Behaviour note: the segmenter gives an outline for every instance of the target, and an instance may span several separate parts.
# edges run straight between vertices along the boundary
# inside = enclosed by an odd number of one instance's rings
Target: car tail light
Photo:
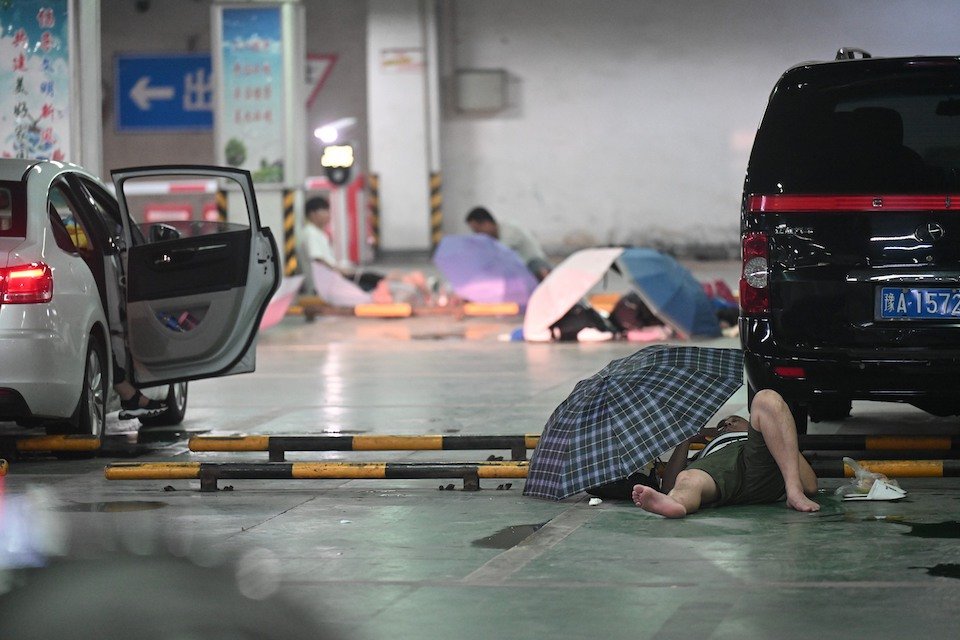
[[[805,369],[803,367],[791,366],[776,366],[774,369],[774,373],[779,376],[785,378],[802,378],[806,377]]]
[[[742,273],[740,281],[740,304],[743,314],[764,314],[769,312],[770,302],[768,283],[768,239],[766,233],[748,233],[742,237]]]
[[[40,262],[4,268],[0,268],[0,303],[13,304],[40,303],[48,302],[52,299],[53,291],[53,278],[51,269],[45,264]]]

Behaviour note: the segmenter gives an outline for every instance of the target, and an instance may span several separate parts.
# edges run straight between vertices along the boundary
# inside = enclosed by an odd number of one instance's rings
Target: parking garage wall
[[[862,2],[767,0],[631,0],[524,2],[509,0],[451,0],[442,4],[446,119],[441,132],[446,232],[463,232],[463,215],[473,205],[484,204],[494,213],[527,225],[553,253],[566,253],[581,246],[610,243],[634,243],[671,248],[684,255],[737,255],[738,219],[743,177],[753,137],[773,84],[787,67],[809,59],[830,60],[840,46],[862,47],[877,55],[958,54],[955,30],[956,3],[949,0]],[[508,76],[507,107],[491,114],[458,112],[453,79],[455,69],[504,69]]]
[[[101,0],[103,99],[103,161],[105,172],[117,167],[164,163],[215,163],[212,130],[195,132],[118,133],[114,101],[116,56],[123,54],[210,52],[211,18],[211,2],[207,0]],[[356,117],[359,123],[366,123],[366,61],[365,34],[367,13],[365,0],[309,0],[305,3],[307,53],[336,55],[336,61],[308,114],[304,143],[308,150],[307,171],[309,175],[321,175],[320,146],[312,137],[312,130],[318,125],[349,116]],[[359,149],[358,157],[362,171],[365,164],[366,130],[362,124],[351,129],[348,134]]]

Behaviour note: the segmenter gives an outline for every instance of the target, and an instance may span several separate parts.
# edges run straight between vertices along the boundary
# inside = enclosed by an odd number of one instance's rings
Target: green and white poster
[[[281,12],[279,6],[265,7],[224,7],[221,14],[221,70],[223,93],[220,103],[219,124],[222,158],[228,165],[249,170],[256,182],[278,183],[284,180],[283,66]]]
[[[0,0],[0,157],[51,159],[61,161],[70,159],[70,56],[68,0]]]

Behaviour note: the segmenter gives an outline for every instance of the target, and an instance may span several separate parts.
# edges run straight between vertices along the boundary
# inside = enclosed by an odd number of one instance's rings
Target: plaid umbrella
[[[613,361],[592,377],[579,382],[569,397],[560,404],[549,419],[531,460],[523,494],[559,500],[584,490],[626,478],[660,455],[698,432],[742,384],[743,355],[740,350],[656,345],[642,349],[630,356]]]

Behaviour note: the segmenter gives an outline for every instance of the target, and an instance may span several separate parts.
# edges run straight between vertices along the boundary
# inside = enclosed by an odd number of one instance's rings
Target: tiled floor
[[[838,481],[822,480],[821,512],[811,515],[790,512],[782,505],[706,510],[684,521],[666,521],[625,503],[606,502],[593,508],[577,497],[557,504],[523,497],[521,480],[507,490],[495,490],[504,481],[484,480],[480,492],[438,491],[438,480],[222,480],[234,490],[200,494],[195,481],[175,480],[107,482],[101,468],[113,460],[266,460],[266,454],[190,454],[183,439],[159,447],[88,461],[15,461],[6,482],[6,504],[21,504],[30,487],[51,489],[56,520],[70,531],[74,556],[103,547],[153,555],[165,548],[207,565],[222,557],[241,583],[279,586],[278,597],[310,610],[345,638],[844,638],[956,637],[960,592],[960,483],[955,479],[903,480],[909,498],[899,503],[842,503],[829,494]],[[592,344],[523,344],[497,340],[520,320],[425,318],[384,321],[335,317],[309,323],[290,317],[261,337],[255,374],[191,384],[186,431],[226,434],[368,433],[535,434],[576,382],[640,346],[623,342]],[[933,418],[907,407],[857,403],[848,422],[813,425],[818,432],[957,433],[958,419]],[[95,600],[108,601],[125,592],[145,611],[165,608],[163,590],[143,559],[144,574],[101,584]],[[482,460],[492,452],[295,453],[291,460]],[[741,388],[723,411],[744,411],[746,398]],[[113,440],[122,444],[129,435],[124,424],[111,422]],[[700,344],[736,348],[738,340],[726,338]],[[228,626],[231,613],[223,610],[206,614]],[[54,620],[62,604],[54,602],[49,614]]]

